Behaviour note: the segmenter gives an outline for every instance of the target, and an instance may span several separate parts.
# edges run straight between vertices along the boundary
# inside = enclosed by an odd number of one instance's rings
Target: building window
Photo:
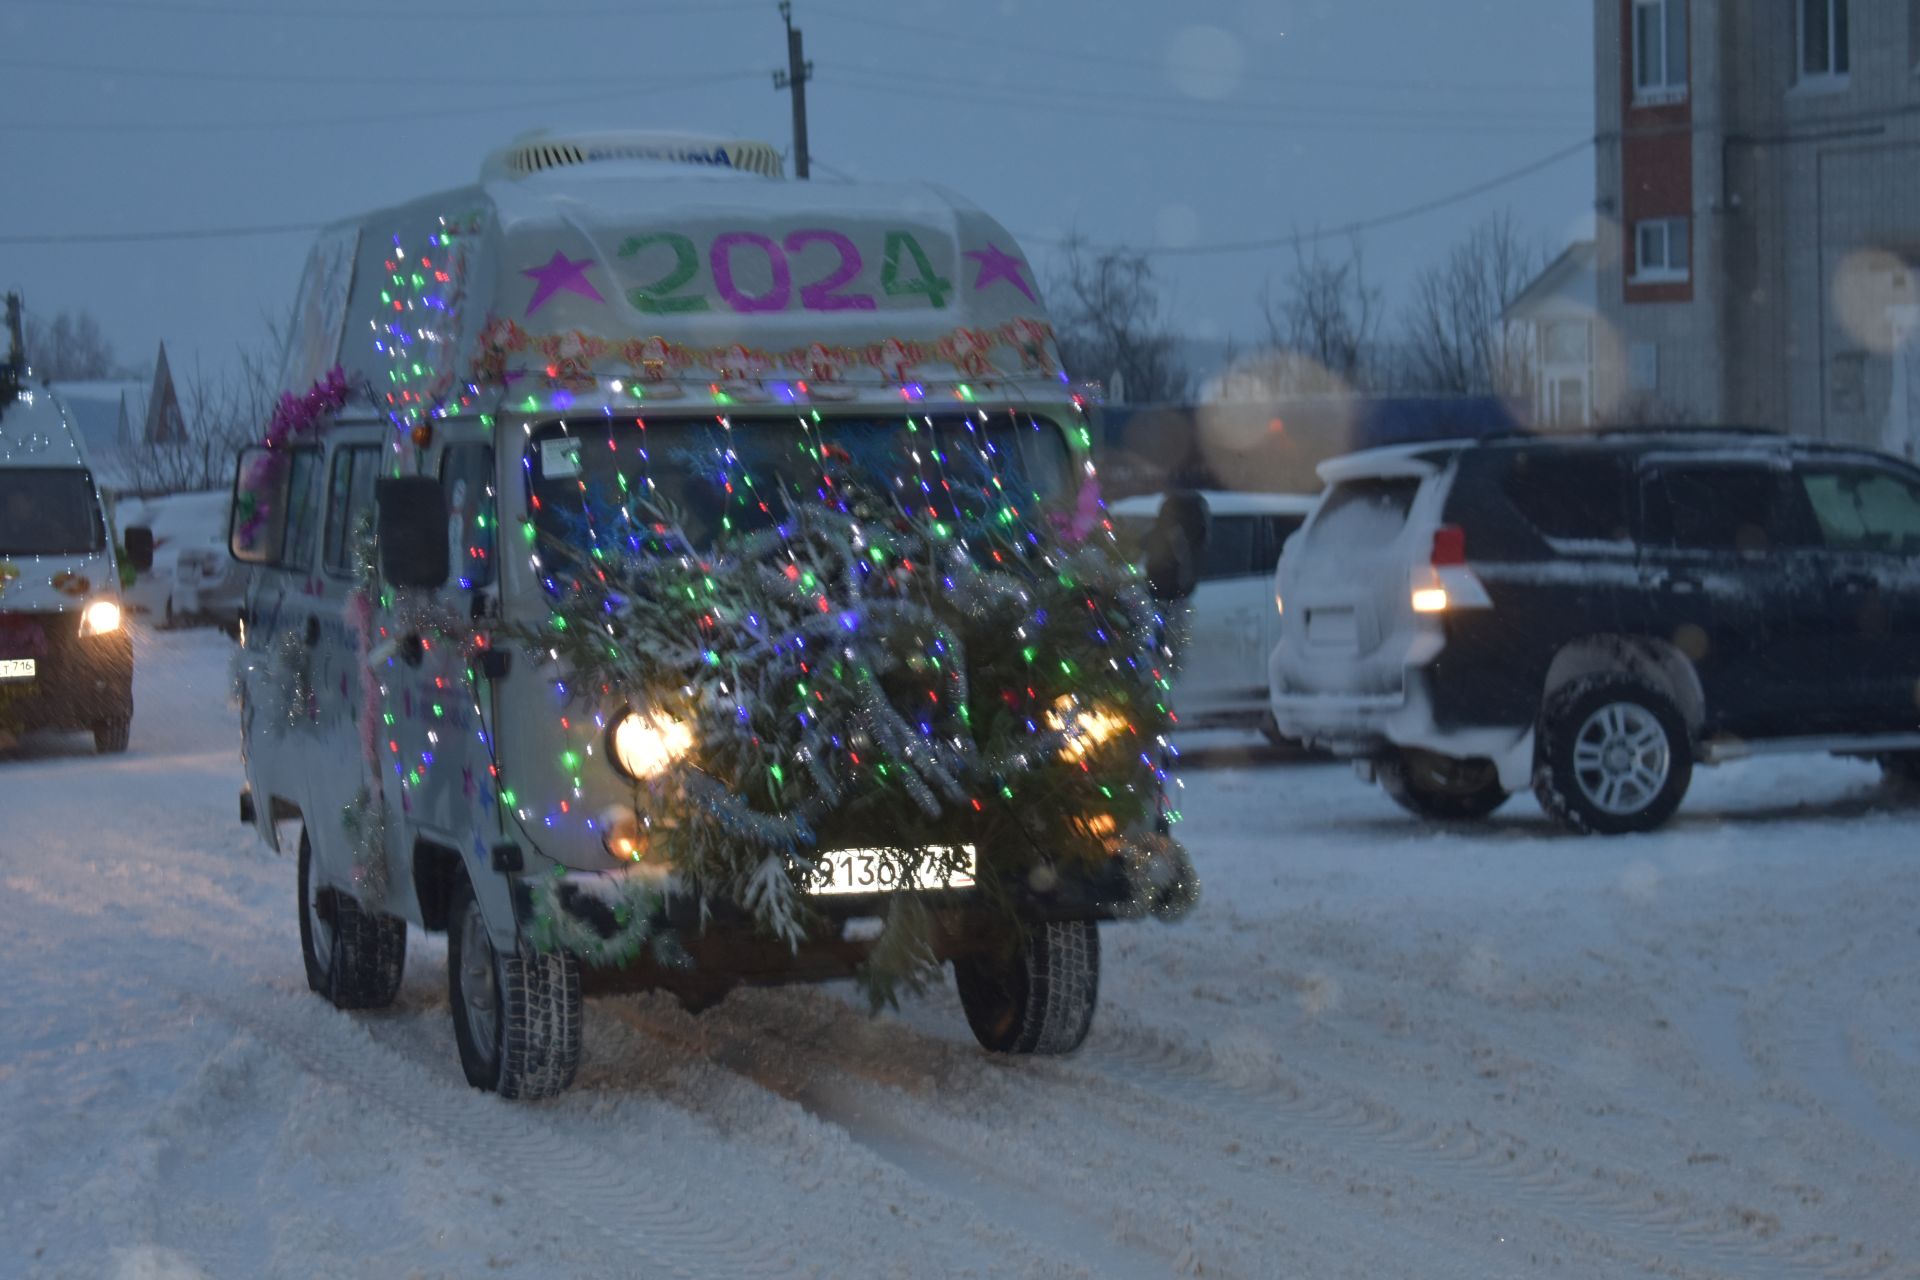
[[[1655,104],[1682,100],[1686,96],[1688,63],[1687,0],[1633,0],[1633,97],[1636,104]]]
[[[1635,258],[1632,279],[1637,282],[1661,282],[1684,281],[1690,277],[1690,224],[1687,218],[1666,218],[1639,221],[1635,225]]]
[[[1850,72],[1849,0],[1800,0],[1799,45],[1801,78],[1817,80],[1844,77]]]

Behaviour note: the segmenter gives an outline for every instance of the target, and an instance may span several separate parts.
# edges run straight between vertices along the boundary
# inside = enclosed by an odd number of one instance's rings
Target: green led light
[[[510,789],[503,789],[501,795],[502,800],[504,804],[510,807],[516,804],[516,800],[515,793]]]
[[[578,770],[581,763],[581,755],[571,750],[561,753],[560,760],[564,769],[570,773]]]

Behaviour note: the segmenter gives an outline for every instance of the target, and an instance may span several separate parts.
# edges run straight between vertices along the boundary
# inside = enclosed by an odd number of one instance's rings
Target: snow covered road
[[[222,638],[200,631],[143,640],[131,754],[99,760],[86,739],[33,739],[0,755],[0,1276],[1241,1276],[1920,1276],[1920,813],[1861,763],[1795,757],[1703,771],[1676,825],[1658,835],[1600,842],[1561,836],[1523,799],[1472,835],[1421,828],[1339,766],[1282,764],[1219,746],[1189,752],[1184,831],[1206,883],[1203,903],[1185,923],[1107,926],[1101,1010],[1087,1048],[1065,1061],[995,1061],[974,1047],[950,987],[874,1020],[841,988],[744,991],[697,1019],[663,997],[592,1000],[580,1086],[553,1104],[508,1104],[465,1087],[445,1008],[442,941],[414,935],[399,1004],[383,1015],[341,1015],[306,992],[298,956],[292,860],[263,854],[235,815],[239,773]]]

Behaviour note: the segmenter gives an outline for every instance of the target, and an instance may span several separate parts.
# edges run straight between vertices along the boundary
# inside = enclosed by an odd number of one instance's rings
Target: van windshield
[[[77,468],[0,469],[0,555],[38,555],[94,553],[105,546],[104,528],[90,474]]]
[[[769,527],[792,506],[821,500],[821,469],[813,454],[824,447],[839,470],[871,488],[889,491],[896,502],[942,517],[978,518],[1009,505],[1021,509],[1064,495],[1074,473],[1068,446],[1057,424],[1029,413],[1001,411],[894,418],[854,417],[799,423],[795,418],[603,419],[554,423],[536,432],[528,444],[527,464],[540,532],[551,537],[576,538],[597,504],[622,505],[625,495],[651,492],[657,505],[676,514],[684,532],[695,545],[708,545],[723,533]]]

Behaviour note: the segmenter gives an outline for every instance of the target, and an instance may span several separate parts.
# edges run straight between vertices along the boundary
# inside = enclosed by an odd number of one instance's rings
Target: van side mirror
[[[154,554],[154,534],[150,527],[134,526],[124,530],[124,544],[128,561],[139,572],[148,572],[152,569]]]
[[[424,475],[382,479],[376,484],[377,534],[382,577],[390,585],[405,588],[438,588],[447,582],[450,571],[448,527],[450,511],[439,480]]]
[[[291,467],[288,451],[252,446],[239,451],[229,516],[229,548],[233,558],[243,563],[261,565],[278,561],[286,522],[287,493]]]
[[[1209,507],[1203,495],[1190,489],[1168,493],[1164,498],[1153,527],[1147,537],[1146,574],[1151,595],[1164,602],[1181,601],[1191,597],[1198,585],[1199,570],[1211,519]]]

